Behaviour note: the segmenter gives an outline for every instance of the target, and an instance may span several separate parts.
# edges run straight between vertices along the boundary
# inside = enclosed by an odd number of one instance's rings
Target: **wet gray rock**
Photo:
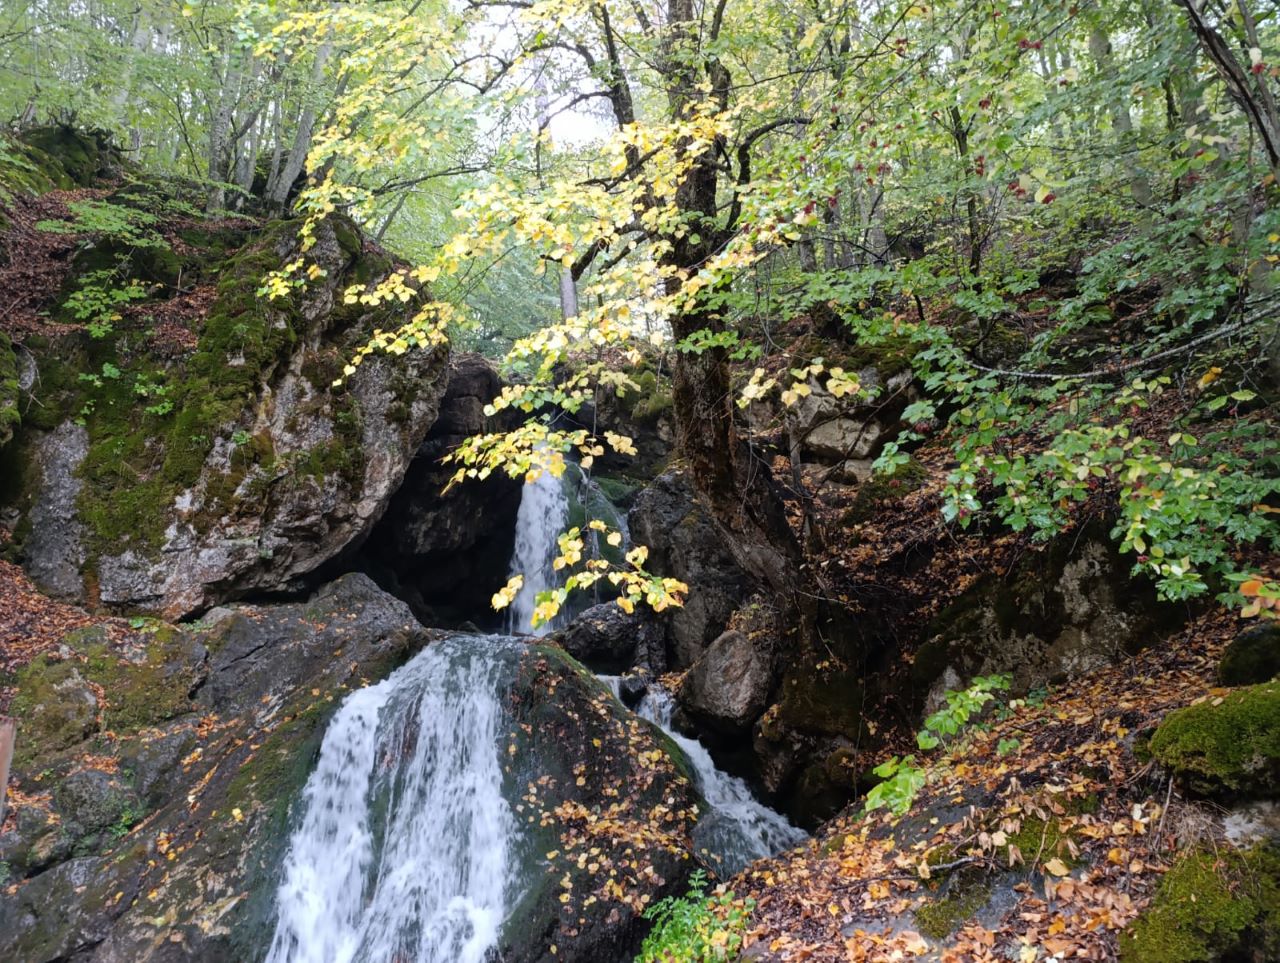
[[[137,873],[137,859],[114,860],[103,857],[86,857],[66,862],[40,875],[18,890],[14,896],[0,899],[0,946],[5,959],[27,963],[55,963],[95,959],[94,949],[108,938],[116,921],[136,899],[140,885]]]
[[[735,561],[709,511],[697,501],[684,472],[672,471],[658,477],[638,495],[627,519],[634,543],[650,547],[649,568],[665,576],[674,577],[691,586],[686,604],[665,614],[674,666],[681,669],[692,665],[707,646],[723,632],[727,621],[750,591],[749,578]]]
[[[82,835],[109,828],[124,818],[132,814],[135,818],[141,814],[142,802],[132,786],[117,774],[93,768],[81,768],[72,772],[61,780],[54,794],[57,810],[64,820],[76,824]]]
[[[633,666],[643,666],[659,674],[666,669],[665,632],[650,609],[643,608],[629,615],[611,601],[592,606],[583,612],[568,625],[549,637],[576,658],[596,671],[606,673],[617,673]]]
[[[279,704],[321,671],[333,651],[348,648],[345,657],[358,662],[368,658],[370,646],[401,648],[426,639],[423,630],[406,604],[382,591],[369,577],[358,573],[346,575],[318,591],[307,603],[262,606],[240,605],[219,614],[202,643],[212,651],[205,678],[198,685],[195,698],[202,705],[221,713],[264,716],[275,712]]]
[[[154,807],[177,794],[184,780],[181,764],[183,758],[197,748],[199,740],[195,730],[196,720],[186,717],[166,725],[164,729],[144,739],[132,740],[121,747],[121,766],[129,775],[134,788],[148,807]]]
[[[1224,651],[1219,668],[1219,679],[1223,685],[1230,686],[1250,685],[1268,681],[1280,674],[1280,626],[1273,624],[1259,624],[1246,629],[1234,638]]]
[[[88,452],[89,438],[85,428],[67,421],[53,431],[40,437],[33,446],[33,461],[40,478],[38,493],[32,505],[29,517],[31,532],[25,543],[26,569],[33,582],[45,593],[55,598],[69,600],[81,598],[83,590],[81,571],[84,561],[82,542],[83,529],[77,514],[77,500],[83,483],[76,473]]]
[[[161,728],[117,733],[118,772],[69,767],[40,771],[57,760],[36,759],[17,774],[23,783],[49,792],[58,818],[50,828],[47,809],[33,804],[18,804],[13,818],[19,829],[0,836],[0,858],[10,862],[12,891],[0,889],[0,960],[28,963],[168,963],[179,960],[206,963],[263,959],[270,934],[276,878],[290,829],[290,806],[305,783],[329,717],[349,691],[382,678],[433,637],[414,621],[407,605],[380,591],[365,575],[350,575],[334,582],[307,601],[280,605],[231,605],[210,612],[184,657],[202,659],[194,698],[202,714],[174,719]],[[181,687],[185,698],[190,673],[158,674],[156,679]],[[213,723],[196,734],[195,725],[206,718]]]
[[[694,720],[728,734],[745,733],[765,709],[773,680],[772,639],[752,639],[739,631],[730,630],[723,633],[711,644],[689,671],[678,694],[679,703]]]

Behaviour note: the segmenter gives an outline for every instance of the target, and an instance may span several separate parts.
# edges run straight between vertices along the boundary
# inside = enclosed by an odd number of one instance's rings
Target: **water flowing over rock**
[[[513,645],[501,640],[474,638],[439,642],[382,682],[349,696],[330,724],[318,764],[303,794],[305,815],[292,840],[279,893],[279,918],[267,963],[338,963],[393,960],[480,963],[495,943],[512,899],[515,875],[510,857],[516,819],[504,796],[497,746],[504,714],[500,674],[505,664],[488,650]]]
[[[538,594],[556,586],[558,577],[552,563],[559,553],[557,539],[567,526],[569,507],[563,480],[544,470],[534,481],[526,482],[516,520],[515,543],[509,569],[511,576],[520,575],[524,580],[510,607],[510,629],[514,632],[528,632],[541,637],[551,631],[557,620],[551,619],[533,627]]]
[[[797,845],[809,837],[804,831],[794,826],[778,813],[760,803],[744,781],[719,769],[705,747],[699,742],[677,731],[673,725],[675,702],[669,693],[657,686],[650,686],[636,708],[637,714],[659,726],[685,754],[693,770],[695,784],[704,797],[709,810],[696,825],[694,832],[694,849],[705,857],[723,878],[734,875],[750,863]],[[611,683],[616,688],[619,683],[615,678]]]

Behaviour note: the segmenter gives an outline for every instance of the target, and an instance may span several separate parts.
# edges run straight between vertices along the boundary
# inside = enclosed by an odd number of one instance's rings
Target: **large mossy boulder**
[[[124,963],[181,959],[210,962],[262,959],[270,932],[276,876],[288,837],[290,807],[305,782],[329,717],[348,691],[382,677],[430,639],[405,606],[360,575],[350,575],[331,584],[305,603],[221,608],[205,623],[182,629],[152,623],[147,652],[115,651],[101,634],[89,630],[69,639],[62,661],[33,663],[18,678],[17,708],[75,680],[62,666],[71,664],[103,697],[103,725],[72,746],[66,729],[34,756],[23,756],[14,772],[13,818],[0,838],[0,857],[11,877],[0,897],[0,959],[42,963],[65,960]]]
[[[608,689],[562,650],[540,644],[527,650],[512,688],[514,718],[509,747],[511,791],[521,799],[526,831],[524,851],[515,857],[519,865],[536,867],[531,885],[504,924],[499,957],[507,963],[589,963],[632,958],[648,928],[643,910],[667,895],[682,894],[694,868],[692,833],[701,805],[681,751],[655,726],[626,711]]]
[[[313,278],[273,300],[260,293],[267,276],[300,257],[296,223],[200,222],[156,188],[113,198],[113,210],[145,214],[146,249],[168,254],[171,266],[153,270],[156,258],[118,260],[109,284],[98,271],[72,276],[48,308],[59,321],[75,322],[65,305],[89,287],[139,283],[142,300],[118,312],[107,329],[28,337],[24,345],[39,373],[23,408],[29,412],[6,457],[19,481],[7,480],[5,495],[20,515],[6,554],[22,561],[38,585],[58,598],[179,617],[250,594],[298,588],[300,579],[365,539],[378,521],[434,421],[447,381],[445,348],[372,355],[338,386],[344,365],[375,329],[392,330],[412,315],[411,305],[348,303],[343,291],[353,283],[375,282],[397,267],[389,257],[366,242],[352,223],[336,216],[319,225],[306,256]],[[110,231],[90,235],[95,249],[111,248]]]
[[[1280,796],[1280,681],[1272,681],[1213,698],[1168,714],[1149,741],[1151,755],[1195,792],[1203,795],[1227,798]]]
[[[1153,901],[1120,940],[1120,963],[1231,963],[1235,961],[1268,961],[1280,958],[1280,852],[1273,847],[1262,846],[1243,853],[1227,848],[1211,851],[1192,851],[1184,854],[1162,879]]]

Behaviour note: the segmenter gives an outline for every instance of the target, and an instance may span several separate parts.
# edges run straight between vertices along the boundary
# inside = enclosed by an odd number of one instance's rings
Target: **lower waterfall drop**
[[[278,892],[278,920],[266,963],[480,963],[494,944],[516,893],[511,854],[517,826],[504,795],[498,748],[504,716],[501,649],[519,649],[517,641],[495,637],[455,637],[431,645],[381,683],[352,693],[337,711],[326,732],[318,764],[303,790],[304,819],[293,834]]]
[[[782,815],[759,802],[744,780],[720,770],[705,747],[698,741],[682,734],[672,724],[675,701],[665,689],[652,684],[634,711],[663,730],[685,754],[693,770],[696,787],[706,801],[708,810],[696,825],[694,832],[695,850],[708,854],[722,878],[735,874],[755,860],[768,857],[801,843],[808,838],[808,834],[792,824]],[[619,696],[619,676],[600,676],[601,680]]]

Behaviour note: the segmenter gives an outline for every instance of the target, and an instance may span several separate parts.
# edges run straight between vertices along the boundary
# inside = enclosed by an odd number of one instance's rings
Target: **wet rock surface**
[[[733,558],[709,512],[696,499],[687,477],[678,470],[661,475],[637,495],[628,519],[634,542],[649,546],[652,569],[696,587],[684,605],[666,615],[672,662],[678,669],[692,665],[711,642],[722,633],[730,617],[750,591],[749,579]]]
[[[16,887],[0,895],[0,958],[36,962],[72,959],[116,963],[174,959],[214,961],[260,958],[269,930],[276,872],[287,839],[290,806],[305,780],[328,718],[347,691],[383,676],[431,638],[405,606],[359,574],[340,579],[301,604],[229,607],[215,614],[211,625],[179,631],[191,644],[175,646],[167,677],[176,691],[158,689],[150,675],[147,696],[176,700],[175,719],[162,725],[116,730],[107,742],[95,736],[52,757],[32,759],[14,771],[16,784],[34,793],[13,812],[0,839],[0,856],[18,876]],[[108,712],[121,694],[107,690]]]

